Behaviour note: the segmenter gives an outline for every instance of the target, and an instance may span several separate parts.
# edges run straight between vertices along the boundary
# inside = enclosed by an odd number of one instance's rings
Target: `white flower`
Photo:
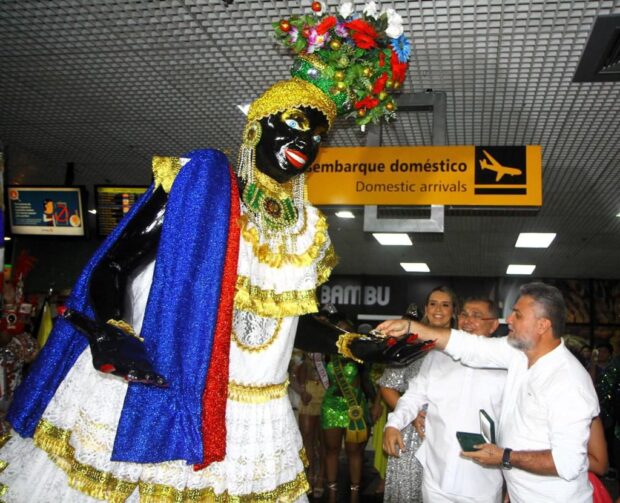
[[[363,13],[368,17],[377,18],[377,12],[378,14],[377,6],[375,1],[371,1],[366,3]]]
[[[342,1],[339,7],[339,15],[346,19],[347,18],[352,14],[354,9],[353,4],[353,2],[349,1]]]
[[[403,24],[403,19],[394,9],[390,8],[385,11],[387,15],[388,21],[388,26],[385,32],[390,38],[397,38],[404,33]]]

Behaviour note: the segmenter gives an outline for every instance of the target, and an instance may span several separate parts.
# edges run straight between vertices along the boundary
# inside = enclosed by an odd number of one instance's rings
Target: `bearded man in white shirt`
[[[598,400],[590,378],[584,368],[565,346],[561,338],[564,331],[566,312],[564,301],[558,289],[540,282],[521,286],[521,294],[508,318],[509,334],[507,338],[487,339],[470,335],[458,330],[436,329],[412,321],[411,328],[422,340],[436,340],[436,347],[471,366],[503,368],[508,369],[499,423],[497,444],[480,444],[477,451],[462,454],[483,466],[502,467],[511,503],[554,502],[588,503],[592,501],[592,490],[587,477],[587,447],[591,421],[599,412]],[[391,320],[381,324],[378,329],[388,336],[400,336],[409,330],[408,321]],[[385,440],[387,452],[395,452],[398,444],[398,436],[391,434]]]
[[[422,500],[434,503],[471,503],[475,502],[496,503],[500,501],[503,481],[500,470],[483,467],[459,456],[461,449],[456,437],[456,431],[474,432],[480,430],[479,411],[483,408],[495,421],[500,420],[501,398],[507,372],[500,369],[479,369],[466,366],[440,351],[432,351],[425,359],[417,376],[410,382],[408,390],[398,401],[396,408],[388,417],[384,438],[386,442],[385,448],[389,454],[390,443],[387,439],[396,438],[402,448],[402,437],[400,431],[418,415],[424,404],[428,403],[425,437],[423,443],[416,453],[423,467]],[[459,329],[485,337],[491,336],[499,326],[497,307],[491,300],[478,298],[466,300],[458,317]]]

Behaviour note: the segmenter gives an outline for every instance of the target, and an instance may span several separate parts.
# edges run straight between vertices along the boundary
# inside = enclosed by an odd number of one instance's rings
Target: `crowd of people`
[[[428,292],[421,321],[408,311],[401,319],[382,322],[377,328],[386,336],[397,337],[414,333],[418,338],[434,340],[436,349],[407,365],[387,366],[372,386],[361,386],[365,366],[350,360],[345,363],[373,437],[372,446],[366,446],[367,436],[360,436],[354,444],[346,440],[350,501],[359,501],[361,451],[375,449],[379,437],[383,452],[388,454],[387,469],[374,476],[375,497],[386,502],[484,502],[577,501],[612,502],[610,494],[618,491],[613,485],[614,457],[620,425],[615,412],[620,396],[620,357],[613,358],[613,347],[603,342],[592,351],[572,351],[564,344],[565,310],[562,295],[555,287],[542,283],[530,283],[521,287],[521,295],[507,319],[508,337],[497,337],[501,314],[494,300],[477,296],[460,301],[451,289],[442,285]],[[351,422],[345,413],[337,437],[328,420],[331,400],[337,395],[346,408],[343,389],[339,387],[332,370],[319,390],[326,399],[316,407],[316,426],[306,450],[315,454],[309,470],[317,498],[327,489],[328,501],[336,501],[337,456]],[[311,370],[305,386],[320,384],[320,364],[326,360],[318,355],[304,355],[304,362]],[[381,408],[369,415],[366,403],[382,402],[389,412],[386,423],[380,422]],[[468,445],[458,435],[484,433]],[[343,329],[352,330],[351,322],[343,322]],[[305,420],[300,408],[300,425]],[[310,392],[302,401],[311,401]],[[333,365],[328,355],[327,368]],[[381,428],[371,428],[376,421]]]
[[[410,50],[399,15],[391,8],[379,13],[373,1],[358,15],[350,2],[342,2],[338,15],[326,15],[322,2],[313,2],[313,16],[294,16],[274,24],[276,38],[297,55],[289,79],[275,83],[250,105],[235,172],[224,154],[214,149],[195,150],[182,157],[154,157],[154,183],[97,251],[76,282],[64,313],[16,392],[7,415],[12,432],[0,452],[0,493],[7,502],[106,501],[305,501],[308,493],[334,503],[344,495],[338,479],[348,479],[347,497],[354,503],[361,500],[363,454],[371,432],[386,502],[588,502],[605,495],[597,476],[607,473],[607,448],[620,434],[615,405],[620,394],[620,365],[603,346],[592,352],[586,369],[562,342],[567,309],[558,289],[542,283],[526,284],[508,319],[509,336],[494,338],[500,312],[491,299],[471,298],[461,303],[447,286],[429,291],[421,322],[411,309],[405,317],[380,323],[370,338],[330,308],[317,316],[316,288],[327,280],[336,262],[324,217],[307,199],[303,176],[318,154],[319,146],[338,115],[353,115],[360,126],[394,117],[395,103],[390,94],[404,84]],[[297,428],[288,397],[289,381],[300,396]],[[348,474],[339,473],[343,444]],[[290,359],[295,345],[303,352]]]

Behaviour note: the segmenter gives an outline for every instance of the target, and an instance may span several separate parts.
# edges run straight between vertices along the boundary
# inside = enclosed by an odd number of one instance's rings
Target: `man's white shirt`
[[[466,366],[439,351],[432,351],[426,356],[417,376],[412,379],[406,392],[398,401],[396,408],[388,417],[387,426],[402,429],[416,417],[423,404],[428,403],[425,440],[415,455],[424,466],[424,477],[431,477],[434,485],[447,495],[464,496],[480,502],[497,502],[501,496],[502,480],[501,470],[494,468],[485,468],[459,456],[461,449],[456,437],[456,431],[480,432],[479,410],[483,409],[497,422],[500,416],[501,397],[506,376],[503,370],[474,368]]]
[[[462,362],[475,367],[491,367],[508,369],[503,396],[503,403],[498,428],[498,445],[516,450],[550,450],[559,476],[542,476],[515,468],[503,471],[512,503],[549,502],[559,502],[584,503],[592,501],[592,490],[587,478],[588,459],[587,447],[592,419],[599,414],[598,400],[590,377],[584,368],[565,346],[563,340],[559,346],[539,359],[529,369],[526,354],[508,344],[507,338],[489,339],[473,336],[461,331],[452,330],[450,339],[445,351]]]

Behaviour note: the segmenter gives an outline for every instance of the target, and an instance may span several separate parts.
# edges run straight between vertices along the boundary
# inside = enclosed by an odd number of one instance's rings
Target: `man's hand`
[[[410,320],[402,319],[391,319],[383,322],[376,327],[376,331],[380,332],[386,336],[399,337],[408,333],[408,330],[411,324]]]
[[[129,382],[136,382],[153,385],[160,387],[168,387],[165,379],[154,371],[146,355],[143,343],[136,338],[126,333],[122,330],[109,324],[103,324],[87,317],[75,310],[67,309],[63,316],[70,322],[88,339],[92,355],[93,365],[97,370],[122,377]]]
[[[396,337],[407,336],[411,334],[416,337],[421,341],[434,341],[436,345],[437,349],[445,349],[450,337],[451,330],[448,328],[433,327],[416,321],[412,321],[404,319],[395,319],[385,321],[377,326],[376,331],[386,336]]]
[[[402,436],[400,431],[393,427],[387,427],[384,431],[383,448],[386,453],[391,456],[399,457],[401,452],[404,452],[404,444]]]
[[[486,466],[501,466],[504,449],[494,444],[487,443],[485,444],[478,444],[473,446],[478,450],[467,452],[461,452],[461,456],[467,458],[471,459],[477,463]]]
[[[413,425],[420,439],[424,440],[425,436],[425,429],[426,411],[421,410],[413,422]]]

